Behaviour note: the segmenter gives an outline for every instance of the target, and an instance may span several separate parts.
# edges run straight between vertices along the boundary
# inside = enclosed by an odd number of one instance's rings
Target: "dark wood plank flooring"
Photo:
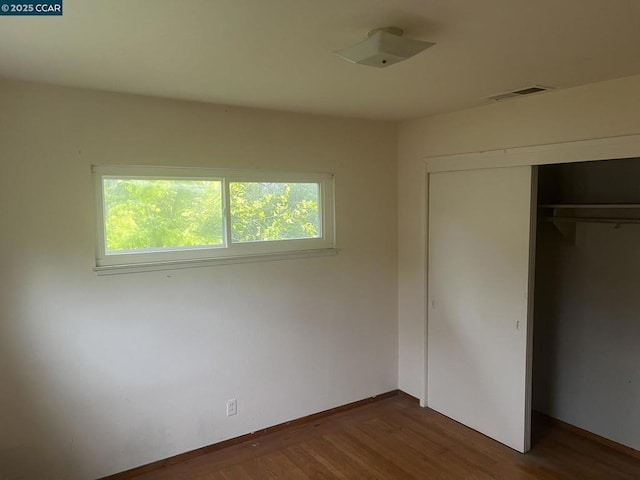
[[[533,448],[529,454],[522,455],[429,409],[420,408],[416,403],[400,396],[391,398],[274,433],[148,473],[137,476],[135,480],[231,480],[276,479],[306,480],[313,479],[424,479],[444,480],[463,479],[473,480],[570,479],[591,480],[640,479],[640,460],[624,454],[571,432],[549,425],[535,425]]]

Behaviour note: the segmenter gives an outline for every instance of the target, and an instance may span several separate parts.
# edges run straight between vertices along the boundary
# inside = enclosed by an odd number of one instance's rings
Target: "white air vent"
[[[550,90],[552,88],[536,85],[528,87],[508,92],[498,93],[500,94],[491,95],[487,97],[492,100],[497,101],[534,94],[539,93]]]

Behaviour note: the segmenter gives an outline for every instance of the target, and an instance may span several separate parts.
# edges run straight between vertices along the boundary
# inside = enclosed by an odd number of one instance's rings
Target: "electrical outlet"
[[[232,416],[237,414],[237,399],[234,398],[229,400],[226,403],[226,412],[227,416]]]

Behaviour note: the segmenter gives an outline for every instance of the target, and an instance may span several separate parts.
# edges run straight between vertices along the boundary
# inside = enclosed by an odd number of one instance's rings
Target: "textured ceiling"
[[[65,0],[63,17],[0,17],[0,77],[234,105],[377,119],[407,119],[484,104],[488,95],[537,84],[562,88],[640,73],[640,0],[192,0]],[[435,47],[395,66],[379,69],[347,63],[331,53],[363,40],[370,29],[388,25],[401,26],[410,37],[438,43]]]

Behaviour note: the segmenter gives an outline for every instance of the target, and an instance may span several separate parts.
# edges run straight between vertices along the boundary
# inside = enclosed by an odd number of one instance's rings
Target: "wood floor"
[[[277,432],[177,464],[135,477],[136,480],[169,480],[330,479],[467,479],[472,480],[495,479],[513,480],[528,479],[604,479],[640,479],[640,460],[616,451],[570,432],[548,425],[538,425],[534,430],[534,447],[530,453],[522,455],[433,411],[420,408],[416,403],[402,397],[393,397],[352,410],[332,415],[310,423]]]

